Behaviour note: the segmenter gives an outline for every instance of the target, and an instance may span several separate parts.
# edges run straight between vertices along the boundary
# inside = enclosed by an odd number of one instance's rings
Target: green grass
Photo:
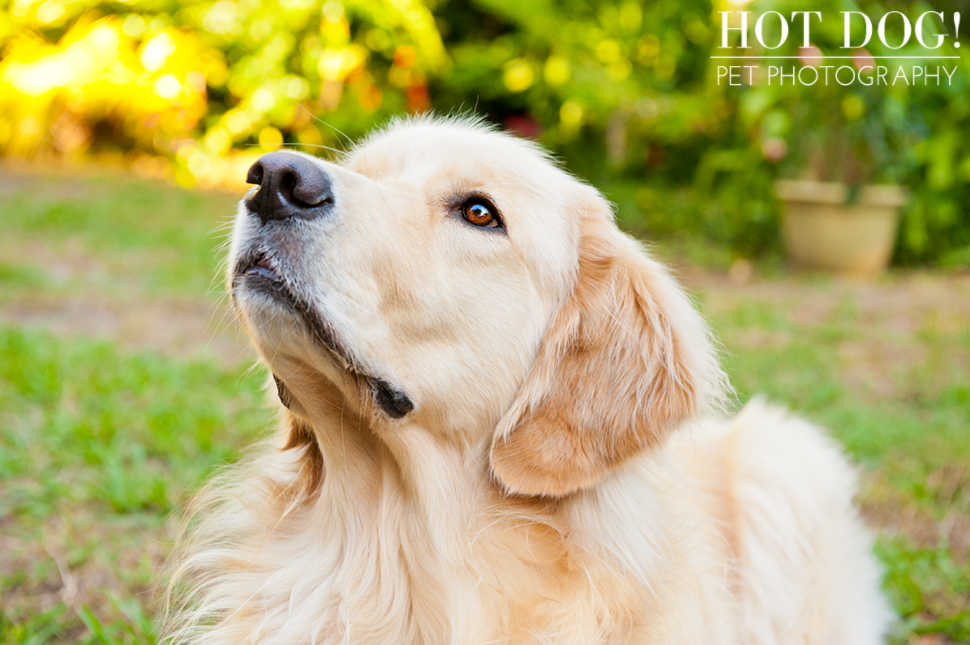
[[[147,354],[128,354],[105,342],[81,339],[61,340],[42,333],[0,328],[0,406],[3,430],[0,436],[0,523],[15,538],[3,557],[4,624],[0,632],[7,641],[23,642],[53,629],[58,641],[105,642],[87,639],[106,616],[113,620],[103,625],[104,634],[125,634],[146,638],[144,614],[148,611],[153,570],[162,556],[159,541],[168,539],[164,520],[217,465],[234,461],[241,447],[272,425],[262,390],[266,376],[257,370],[245,373],[204,362],[183,362]],[[31,600],[52,584],[65,585],[55,556],[62,558],[65,568],[105,588],[80,590],[97,605],[68,612],[61,602],[39,613]]]
[[[235,459],[246,445],[273,425],[263,399],[264,372],[210,358],[187,359],[132,350],[126,341],[50,332],[7,322],[0,333],[0,643],[152,643],[154,638],[153,588],[173,535],[173,513],[214,469]],[[969,642],[970,631],[970,339],[970,286],[946,276],[893,276],[878,285],[852,285],[813,276],[792,276],[774,264],[756,269],[769,278],[739,287],[719,274],[699,279],[699,298],[725,346],[725,363],[742,401],[759,392],[830,429],[864,469],[861,500],[867,519],[881,530],[877,551],[887,570],[885,587],[903,618],[894,642]],[[89,179],[30,177],[0,202],[0,317],[37,300],[95,297],[119,306],[175,296],[208,302],[219,255],[217,227],[232,216],[235,197],[197,193],[119,177]],[[657,249],[667,257],[704,256],[705,244],[677,242]],[[728,267],[731,258],[719,256],[706,266]]]

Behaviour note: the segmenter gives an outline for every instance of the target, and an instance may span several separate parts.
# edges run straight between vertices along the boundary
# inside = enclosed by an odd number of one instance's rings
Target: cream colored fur
[[[821,430],[756,400],[729,421],[716,416],[727,388],[706,326],[676,282],[643,249],[617,230],[603,197],[564,172],[533,146],[466,120],[401,121],[369,138],[338,163],[317,162],[333,177],[335,209],[323,222],[264,225],[242,207],[236,221],[230,265],[256,244],[325,324],[344,353],[323,347],[300,316],[233,282],[234,304],[265,362],[286,388],[291,409],[280,408],[280,432],[208,486],[196,502],[174,566],[168,635],[174,642],[216,644],[536,643],[869,644],[880,642],[891,615],[879,591],[880,571],[870,551],[870,539],[851,503],[856,477],[837,446]],[[469,194],[486,195],[500,211],[506,232],[477,230],[457,216],[453,205]],[[377,405],[367,377],[379,378],[407,394],[415,408],[394,420]]]

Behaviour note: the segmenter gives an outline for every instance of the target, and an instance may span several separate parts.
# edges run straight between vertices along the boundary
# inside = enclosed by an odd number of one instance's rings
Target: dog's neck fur
[[[284,450],[276,449],[257,462],[236,486],[223,489],[221,513],[207,510],[196,561],[184,565],[201,578],[201,606],[194,624],[218,623],[202,630],[204,643],[257,642],[273,643],[390,642],[400,643],[533,642],[540,636],[559,643],[624,642],[646,632],[680,633],[687,641],[713,642],[707,622],[691,618],[671,627],[677,613],[660,607],[651,589],[683,584],[666,578],[674,562],[696,557],[683,550],[680,535],[648,532],[677,524],[657,519],[667,512],[658,481],[604,483],[595,490],[559,500],[506,497],[489,477],[486,446],[449,445],[427,429],[407,422],[394,427],[392,433],[372,427],[333,387],[318,394],[316,408],[284,413]],[[230,559],[223,548],[227,539],[239,545]],[[650,615],[664,616],[663,625],[651,624]],[[620,471],[616,478],[641,476]],[[636,500],[624,498],[635,489]]]
[[[324,405],[307,411],[316,446],[308,444],[304,451],[320,450],[325,471],[317,491],[308,495],[305,512],[315,517],[321,541],[328,541],[345,556],[333,563],[334,583],[330,591],[339,600],[348,624],[331,623],[327,627],[338,631],[382,630],[386,641],[397,641],[405,633],[416,642],[434,643],[479,638],[488,632],[523,640],[535,630],[563,623],[576,603],[576,577],[590,575],[587,558],[565,539],[569,527],[560,503],[553,500],[504,498],[488,477],[486,440],[475,446],[449,444],[427,429],[414,424],[398,424],[391,430],[377,430],[348,406]],[[635,595],[631,586],[609,569],[599,566],[599,582],[613,588],[626,586],[628,610],[621,619],[604,615],[601,628],[607,631],[629,631]],[[407,611],[394,610],[395,603],[407,603]],[[302,421],[292,417],[290,432]],[[325,397],[333,402],[336,391]]]

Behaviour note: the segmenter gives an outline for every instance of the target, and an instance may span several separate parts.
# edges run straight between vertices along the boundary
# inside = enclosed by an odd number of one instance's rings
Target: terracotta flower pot
[[[807,181],[778,181],[775,185],[776,194],[783,202],[782,233],[789,255],[796,265],[807,268],[828,270],[839,273],[875,277],[885,270],[891,257],[901,208],[906,202],[906,191],[897,185],[864,186],[857,200],[847,204],[849,190],[844,184]]]

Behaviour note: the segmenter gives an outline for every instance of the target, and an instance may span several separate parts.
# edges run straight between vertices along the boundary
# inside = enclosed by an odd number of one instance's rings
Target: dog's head
[[[488,459],[492,473],[508,492],[556,497],[593,484],[624,459],[661,442],[671,429],[720,397],[724,381],[705,324],[667,272],[615,226],[610,207],[597,191],[567,175],[531,144],[466,121],[418,120],[400,122],[368,139],[337,164],[286,151],[265,155],[249,171],[250,190],[237,216],[230,260],[232,299],[277,380],[284,403],[313,426],[314,410],[338,395],[380,435],[391,436],[405,425],[423,428],[432,439],[479,450]]]

